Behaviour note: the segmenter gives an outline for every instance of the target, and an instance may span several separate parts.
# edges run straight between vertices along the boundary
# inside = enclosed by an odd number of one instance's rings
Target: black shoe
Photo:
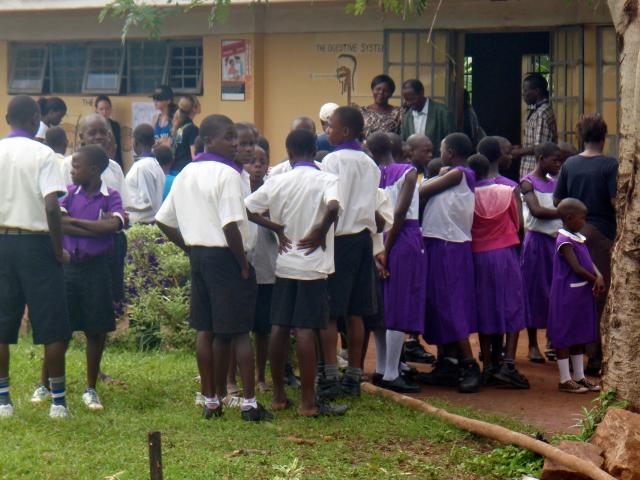
[[[462,393],[474,393],[479,391],[482,383],[482,375],[478,364],[475,360],[465,365],[462,366],[460,380],[458,386],[458,391]]]
[[[241,410],[241,416],[242,420],[247,421],[252,421],[256,422],[263,421],[270,421],[274,419],[273,415],[269,412],[258,402],[257,408],[252,408],[248,410]]]
[[[300,388],[300,380],[295,376],[292,365],[287,362],[285,365],[285,384],[291,388],[295,389]]]
[[[395,379],[391,381],[382,380],[380,385],[381,387],[395,392],[402,393],[418,393],[420,390],[420,386],[409,382],[404,378],[400,375]]]
[[[203,416],[206,420],[210,419],[214,417],[218,418],[223,416],[223,410],[221,402],[217,408],[209,408],[205,405],[203,412]]]
[[[404,342],[404,357],[406,361],[418,363],[433,364],[436,362],[435,356],[426,351],[419,341],[414,339]]]
[[[530,385],[528,379],[519,372],[518,371],[513,363],[508,363],[504,362],[501,366],[499,370],[495,374],[495,378],[502,382],[518,389],[529,389]]]
[[[372,376],[372,384],[376,386],[381,386],[381,382],[383,378],[383,375],[379,373],[373,373]]]
[[[358,379],[354,379],[346,376],[344,376],[340,385],[342,396],[351,397],[360,397],[360,382]]]
[[[602,361],[597,358],[588,358],[587,365],[585,369],[585,374],[591,376],[596,377],[600,377],[601,373]]]
[[[458,365],[453,363],[447,359],[441,359],[436,362],[431,372],[427,373],[421,373],[416,376],[418,381],[427,385],[456,387],[459,382],[459,369]]]
[[[414,367],[409,366],[409,368],[404,370],[401,366],[399,369],[400,375],[408,379],[413,379],[417,377],[420,372]]]
[[[331,380],[324,378],[319,378],[318,381],[316,390],[318,397],[324,400],[334,400],[339,397],[342,393],[341,386],[337,379]]]
[[[332,405],[322,400],[318,399],[316,403],[317,403],[318,412],[317,416],[341,416],[345,414],[348,409],[348,405]]]
[[[495,375],[498,370],[495,366],[484,367],[482,374],[482,384],[485,386],[495,386],[503,384],[503,382],[497,379]]]

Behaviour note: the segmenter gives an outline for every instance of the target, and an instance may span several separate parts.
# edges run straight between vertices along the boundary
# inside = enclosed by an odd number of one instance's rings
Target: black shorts
[[[296,328],[317,329],[323,329],[327,328],[329,317],[327,279],[311,280],[297,280],[277,277],[274,289],[272,301],[271,320],[273,325]]]
[[[226,335],[236,335],[250,332],[254,324],[257,289],[255,271],[250,267],[251,274],[250,278],[245,280],[241,276],[241,270],[233,254],[228,248],[206,247],[192,247],[190,254],[191,276],[191,307],[190,326],[199,331],[211,331],[215,334]]]
[[[363,316],[374,315],[377,311],[377,306],[373,252],[371,235],[367,229],[357,234],[340,236],[335,237],[335,273],[330,276],[328,283],[330,310],[332,318],[350,315]]]
[[[64,266],[64,272],[66,295],[69,313],[69,321],[72,331],[82,331],[89,334],[100,334],[114,331],[116,326],[114,307],[112,297],[110,278],[110,271],[108,265],[108,253],[81,263],[71,263]]]
[[[364,325],[366,331],[374,331],[382,329],[386,329],[384,309],[383,282],[378,278],[376,278],[375,282],[377,298],[377,312],[372,315],[367,315],[363,317]]]
[[[258,284],[257,297],[255,315],[255,320],[252,331],[255,333],[262,336],[269,335],[271,330],[271,313],[272,297],[274,288],[274,284]]]
[[[124,299],[124,279],[125,261],[127,253],[127,238],[125,232],[119,232],[114,235],[114,244],[112,249],[108,254],[108,263],[111,287],[112,298],[114,303],[121,303]]]
[[[33,332],[33,343],[38,344],[49,344],[54,342],[67,340],[71,337],[65,293],[63,267],[56,261],[50,235],[11,235],[1,234],[0,239],[0,343],[13,345],[17,342],[21,321],[27,305],[29,310],[29,317]]]

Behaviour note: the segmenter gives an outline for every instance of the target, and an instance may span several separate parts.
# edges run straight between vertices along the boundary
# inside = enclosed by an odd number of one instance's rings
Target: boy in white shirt
[[[320,394],[328,399],[340,395],[359,396],[363,362],[362,356],[365,335],[363,317],[377,313],[377,305],[372,244],[371,234],[378,231],[376,208],[381,173],[374,161],[364,153],[357,139],[361,137],[364,124],[364,120],[359,110],[352,107],[338,107],[331,116],[327,133],[330,143],[336,148],[322,161],[322,169],[338,176],[338,193],[343,211],[337,223],[335,245],[335,273],[329,277],[329,291],[331,320],[328,327],[322,334],[324,368],[319,383]],[[341,385],[338,384],[336,357],[337,331],[336,321],[340,316],[346,319],[348,339],[348,365]]]
[[[274,388],[272,410],[282,410],[292,405],[285,392],[284,369],[288,348],[290,329],[295,329],[297,354],[299,361],[302,387],[299,414],[303,416],[332,415],[343,414],[347,407],[332,407],[322,402],[316,402],[315,390],[316,356],[316,332],[326,328],[329,320],[327,278],[334,270],[333,247],[334,238],[333,225],[338,216],[340,205],[338,199],[338,179],[333,175],[320,171],[314,163],[315,149],[315,135],[306,130],[294,130],[287,136],[286,145],[292,170],[272,178],[245,200],[245,204],[253,218],[268,211],[276,230],[284,234],[285,241],[281,243],[281,250],[276,262],[276,281],[272,301],[272,327],[270,345],[270,357]],[[288,245],[289,239],[294,246]]]
[[[130,220],[135,223],[153,223],[156,215],[162,204],[164,187],[166,178],[163,170],[152,151],[155,142],[153,126],[147,124],[140,124],[133,131],[133,148],[137,158],[125,177],[129,198],[129,203],[127,210]]]
[[[232,342],[235,347],[244,387],[241,414],[242,419],[248,421],[270,420],[273,416],[256,402],[253,351],[249,335],[253,325],[257,290],[255,274],[246,257],[248,224],[240,173],[243,167],[235,162],[237,147],[237,132],[230,118],[220,115],[213,115],[203,119],[199,134],[205,146],[205,152],[196,156],[176,178],[170,193],[156,216],[158,226],[170,240],[189,254],[191,267],[191,326],[197,330],[196,354],[202,389],[205,398],[204,415],[206,419],[222,416],[222,400],[226,393],[226,381]]]
[[[9,390],[9,345],[17,343],[19,330],[24,310],[27,305],[35,344],[43,344],[49,369],[48,384],[53,396],[49,414],[53,418],[68,417],[65,396],[65,343],[71,336],[65,294],[62,264],[69,261],[69,255],[62,247],[61,213],[57,198],[66,191],[59,165],[51,148],[32,140],[40,122],[40,112],[37,104],[31,97],[21,95],[13,98],[9,104],[6,118],[12,129],[8,137],[0,141],[0,211],[0,418],[14,415]]]

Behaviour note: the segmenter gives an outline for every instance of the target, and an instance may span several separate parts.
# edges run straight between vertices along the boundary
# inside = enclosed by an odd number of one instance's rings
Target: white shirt
[[[35,137],[36,138],[44,140],[46,135],[46,133],[49,128],[44,122],[40,121],[39,127]]]
[[[292,169],[289,159],[286,159],[280,163],[269,170],[268,174],[270,177],[274,176],[291,171]],[[316,166],[321,169],[321,162],[314,161]]]
[[[171,190],[155,217],[157,221],[174,228],[179,228],[187,246],[228,247],[223,229],[228,223],[237,222],[246,252],[249,248],[247,244],[248,232],[248,222],[245,208],[241,175],[231,167],[217,161],[196,161],[188,164],[175,179]]]
[[[385,193],[389,196],[389,199],[393,209],[396,207],[400,193],[404,185],[408,173],[416,169],[409,169],[393,184],[384,188]],[[408,220],[418,220],[419,216],[419,186],[416,184],[410,205],[405,218]]]
[[[381,174],[379,168],[371,158],[363,152],[349,149],[334,151],[327,155],[321,164],[322,170],[338,175],[338,195],[344,212],[339,218],[336,230],[336,236],[355,234],[367,229],[371,232],[376,233],[375,212],[377,201],[378,189]]]
[[[258,239],[258,225],[253,223],[254,222],[249,222],[248,226],[247,235],[245,242],[248,247],[248,250],[252,250],[256,246]],[[240,174],[242,183],[243,198],[247,198],[251,193],[251,187],[250,174],[243,168]]]
[[[558,231],[562,226],[562,219],[544,219],[533,216],[530,211],[527,203],[523,201],[523,212],[524,226],[525,230],[538,232],[555,237]],[[540,207],[553,209],[556,208],[553,202],[553,193],[551,192],[547,193],[536,190],[534,186],[533,192],[540,206]]]
[[[428,115],[430,99],[428,97],[421,111],[417,111],[412,109],[413,120],[414,126],[414,133],[418,133],[425,134],[426,126]]]
[[[18,228],[28,230],[45,232],[49,230],[46,216],[44,198],[51,193],[59,192],[63,195],[66,191],[65,184],[53,151],[41,143],[25,137],[13,137],[0,140],[0,226]]]
[[[394,213],[394,209],[389,196],[384,190],[379,188],[377,194],[377,198],[376,211],[385,221],[384,231],[388,231],[393,225]],[[384,252],[384,240],[383,233],[375,233],[371,233],[372,238],[373,252],[374,256]]]
[[[153,222],[156,214],[162,204],[163,191],[166,178],[164,172],[155,158],[151,157],[144,157],[135,161],[125,178],[129,197],[129,204],[126,209],[132,223],[138,222],[149,223]]]
[[[101,180],[107,187],[117,191],[120,195],[123,207],[126,210],[130,203],[129,200],[128,190],[126,186],[125,177],[121,167],[118,163],[110,159],[108,167],[103,172],[101,175]],[[68,156],[63,160],[62,169],[62,174],[66,185],[72,184],[71,173],[71,168],[72,156]]]
[[[249,211],[260,214],[268,211],[272,221],[285,227],[285,235],[292,241],[292,247],[289,251],[279,254],[276,263],[276,277],[304,280],[322,279],[334,272],[334,228],[330,228],[326,238],[326,250],[319,248],[309,255],[305,255],[305,251],[297,248],[297,242],[319,225],[326,212],[328,203],[333,200],[338,200],[338,180],[336,176],[309,166],[298,166],[290,171],[268,179],[265,184],[245,199],[245,205]]]

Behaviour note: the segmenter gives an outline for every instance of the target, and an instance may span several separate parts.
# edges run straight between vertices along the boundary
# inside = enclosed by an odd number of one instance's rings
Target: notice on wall
[[[132,102],[132,117],[131,130],[135,129],[139,125],[145,123],[152,124],[153,117],[159,112],[154,106],[153,102]]]
[[[244,101],[246,97],[247,85],[249,81],[251,70],[249,50],[249,42],[246,40],[222,40],[221,47],[221,78],[221,100],[234,101]]]

